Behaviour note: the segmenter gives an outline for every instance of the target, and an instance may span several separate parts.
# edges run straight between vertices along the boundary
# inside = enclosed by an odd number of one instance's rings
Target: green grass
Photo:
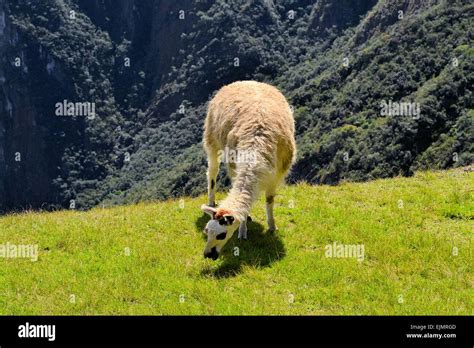
[[[183,209],[179,200],[93,210],[88,212],[64,211],[49,213],[25,213],[0,217],[0,243],[23,244],[38,244],[40,253],[36,263],[26,259],[0,258],[0,314],[85,314],[211,314],[384,315],[435,315],[474,314],[473,265],[474,174],[459,169],[440,172],[422,172],[411,178],[397,178],[357,184],[346,183],[336,187],[324,186],[317,187],[304,184],[282,188],[276,200],[275,216],[280,231],[273,235],[265,233],[263,198],[254,206],[248,241],[238,243],[235,236],[226,247],[224,254],[216,262],[203,258],[204,239],[201,231],[207,219],[199,208],[206,198],[184,199]],[[327,258],[323,249],[334,242],[350,244],[364,244],[365,258],[361,263],[353,258]],[[239,256],[234,256],[234,247],[239,247]]]

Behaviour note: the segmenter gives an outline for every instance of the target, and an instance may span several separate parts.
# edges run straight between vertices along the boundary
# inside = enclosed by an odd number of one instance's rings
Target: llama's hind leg
[[[219,169],[219,162],[218,155],[217,151],[211,150],[213,151],[208,151],[208,170],[207,174],[208,186],[208,204],[211,208],[216,206],[215,200],[216,182]]]

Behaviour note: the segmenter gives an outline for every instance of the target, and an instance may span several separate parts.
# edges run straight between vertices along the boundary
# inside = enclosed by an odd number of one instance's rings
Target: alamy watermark
[[[55,341],[56,334],[56,328],[54,324],[46,325],[31,324],[27,321],[24,325],[19,325],[18,330],[18,338],[45,338],[49,341]]]
[[[24,244],[12,244],[8,242],[4,244],[0,244],[0,258],[25,258],[29,259],[33,262],[36,262],[38,259],[38,245],[36,244],[22,245]]]
[[[420,119],[421,110],[420,103],[412,102],[395,102],[391,100],[387,101],[383,99],[380,104],[380,116],[408,116],[414,119]]]
[[[336,242],[331,243],[333,244],[327,244],[325,247],[325,256],[329,258],[356,258],[360,262],[364,260],[365,249],[363,244],[340,244]]]
[[[257,158],[255,151],[240,150],[230,149],[227,147],[225,147],[224,150],[218,150],[218,161],[224,163],[233,163],[240,164],[245,163],[256,164]]]
[[[55,112],[56,116],[65,116],[82,117],[86,117],[89,119],[94,119],[96,115],[95,110],[95,102],[71,102],[65,99],[61,102],[55,104],[56,111]]]

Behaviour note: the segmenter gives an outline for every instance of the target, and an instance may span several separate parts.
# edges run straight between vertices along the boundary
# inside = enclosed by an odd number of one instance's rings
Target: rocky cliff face
[[[456,0],[448,6],[444,1],[387,0],[307,0],[191,1],[179,2],[167,0],[50,0],[46,1],[0,0],[0,212],[14,209],[68,207],[87,208],[103,202],[112,204],[203,192],[206,162],[200,146],[202,124],[207,100],[224,84],[240,79],[256,79],[277,85],[287,95],[295,110],[300,154],[291,179],[334,184],[343,179],[358,180],[409,173],[418,166],[450,167],[472,161],[472,141],[465,129],[472,127],[472,70],[472,29],[467,26],[474,7],[467,1]],[[425,118],[421,120],[387,119],[378,114],[379,100],[410,98],[423,101]],[[57,116],[56,103],[65,101],[94,104],[97,118]],[[452,162],[452,153],[459,155],[459,161]],[[451,63],[456,58],[456,69]],[[347,58],[347,67],[341,64]]]
[[[46,67],[49,63],[47,52],[42,51],[37,44],[26,41],[12,23],[10,16],[11,5],[5,1],[1,0],[0,5],[0,121],[0,209],[37,207],[54,199],[51,187],[53,177],[50,164],[54,151],[48,150],[49,127],[45,118],[45,111],[42,107],[42,101],[50,95],[48,88],[53,88],[48,83],[49,77]],[[41,66],[45,72],[39,72]]]

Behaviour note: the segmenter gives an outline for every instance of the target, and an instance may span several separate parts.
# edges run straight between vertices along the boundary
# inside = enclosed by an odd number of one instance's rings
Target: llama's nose
[[[204,253],[204,257],[207,258],[213,258],[211,259],[215,260],[217,259],[219,255],[216,249],[216,247],[214,247],[209,251],[205,251]]]

